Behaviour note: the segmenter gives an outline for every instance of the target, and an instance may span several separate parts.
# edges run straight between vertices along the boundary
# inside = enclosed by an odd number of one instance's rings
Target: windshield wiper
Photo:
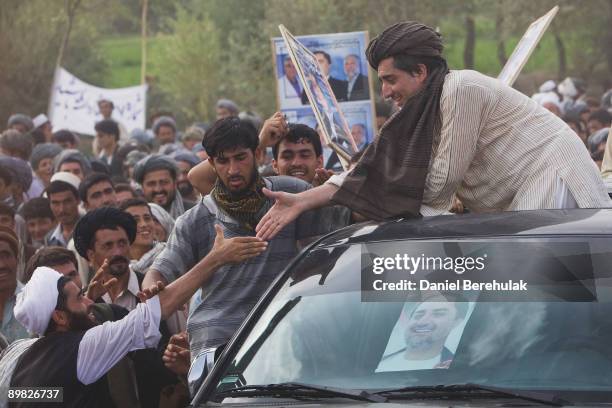
[[[268,396],[272,397],[289,398],[299,398],[303,397],[322,398],[345,398],[355,400],[371,402],[386,402],[387,398],[381,395],[373,394],[363,390],[357,390],[320,386],[296,382],[287,382],[283,383],[266,385],[248,385],[230,389],[216,393],[215,399],[219,399],[227,397],[237,398],[242,397]]]
[[[479,397],[489,397],[494,398],[507,397],[520,399],[545,405],[556,406],[562,406],[570,403],[561,399],[556,396],[541,392],[522,391],[506,388],[484,385],[470,383],[462,384],[427,386],[413,386],[387,390],[377,392],[376,394],[387,397],[412,398],[450,398],[455,397],[459,394],[468,394],[482,392],[487,392],[487,394],[480,394]]]

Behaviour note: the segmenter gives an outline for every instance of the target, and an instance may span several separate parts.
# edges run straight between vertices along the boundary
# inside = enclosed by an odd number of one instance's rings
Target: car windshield
[[[218,382],[217,391],[244,385],[259,385],[296,382],[348,389],[385,390],[416,386],[465,383],[473,383],[527,390],[555,390],[589,394],[612,391],[612,309],[610,285],[612,270],[612,241],[607,238],[524,238],[519,240],[494,240],[442,242],[402,241],[344,245],[313,250],[297,263],[247,335]],[[446,256],[488,255],[488,271],[500,272],[508,278],[538,277],[541,295],[515,299],[486,296],[484,291],[469,291],[451,299],[432,292],[428,297],[404,297],[403,301],[367,299],[362,290],[362,274],[365,269],[371,271],[376,259],[406,253]]]

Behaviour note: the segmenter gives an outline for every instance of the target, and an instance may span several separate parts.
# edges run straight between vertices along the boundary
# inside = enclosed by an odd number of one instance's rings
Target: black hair
[[[460,319],[462,320],[466,317],[469,307],[469,302],[461,295],[453,295],[446,293],[441,293],[440,296],[441,298],[440,302],[445,303],[451,303],[455,307],[456,313],[456,319]],[[411,311],[409,317],[411,317],[420,305],[427,302],[432,301],[430,297],[429,300],[424,300],[416,305]]]
[[[574,124],[582,133],[585,129],[585,126],[580,118],[578,114],[569,113],[571,114],[566,114],[563,118],[564,121],[569,124],[570,123]]]
[[[227,117],[216,121],[210,129],[205,133],[202,144],[210,158],[220,157],[225,150],[232,150],[241,147],[248,148],[254,152],[258,146],[259,140],[256,129],[250,122],[234,117]]]
[[[130,185],[129,183],[118,183],[115,185],[115,189],[116,193],[127,191],[130,191],[136,198],[136,194],[134,190]]]
[[[24,204],[21,208],[20,213],[23,218],[27,221],[31,219],[38,218],[48,218],[55,221],[55,217],[50,207],[49,200],[43,197],[37,197],[31,199]]]
[[[30,259],[27,263],[24,274],[26,283],[30,279],[35,269],[39,267],[51,267],[72,263],[78,271],[78,264],[74,252],[63,247],[57,246],[51,246],[49,247],[44,247],[38,250]]]
[[[49,185],[46,190],[47,196],[50,200],[52,194],[61,193],[61,192],[70,191],[78,201],[79,197],[78,190],[72,185],[66,182],[60,180],[56,180],[52,182]]]
[[[282,139],[273,146],[272,150],[274,159],[278,160],[279,147],[281,142],[286,140],[293,143],[298,143],[301,141],[305,140],[313,145],[316,156],[318,157],[322,155],[322,147],[319,135],[315,130],[308,126],[303,124],[289,124],[289,131]]]
[[[12,218],[14,218],[15,214],[15,210],[7,205],[3,203],[0,203],[0,215],[8,215]]]
[[[94,127],[95,131],[107,134],[111,134],[115,136],[115,141],[119,141],[120,132],[117,122],[111,119],[104,119],[104,120],[97,122]]]
[[[603,109],[599,109],[591,113],[587,121],[596,120],[598,121],[606,127],[609,127],[612,121],[612,116],[607,110]]]
[[[107,163],[101,160],[102,159],[91,159],[90,162],[91,170],[92,172],[105,174],[110,176],[111,172],[110,173],[110,168]]]
[[[439,67],[444,63],[444,59],[442,57],[412,56],[404,54],[398,54],[393,56],[393,66],[397,69],[402,70],[413,76],[421,73],[421,68],[418,66],[421,64],[426,66],[429,75],[435,69]]]
[[[326,52],[321,50],[316,50],[318,51],[314,51],[313,54],[319,54],[323,55],[326,60],[327,60],[328,64],[330,64],[331,66],[332,63],[330,55]]]
[[[79,188],[79,196],[81,200],[85,203],[87,203],[87,198],[88,190],[97,184],[103,182],[108,182],[114,190],[114,184],[111,179],[110,176],[104,173],[94,172],[89,175],[80,183]]]
[[[98,101],[98,105],[99,107],[102,103],[106,103],[110,104],[112,110],[113,108],[114,110],[114,103],[110,100],[106,99],[102,99]]]
[[[39,128],[33,129],[30,133],[31,137],[34,144],[35,145],[41,144],[46,142],[45,135],[41,127],[37,127]]]
[[[61,144],[62,143],[70,143],[76,145],[80,144],[79,143],[79,139],[77,135],[72,132],[68,130],[61,130],[57,131],[52,134],[52,138],[53,142]]]
[[[64,160],[63,160],[58,164],[58,168],[61,168],[62,165],[66,163],[73,163],[78,164],[81,169],[81,171],[84,175],[85,174],[85,170],[83,166],[83,162],[73,156],[67,156],[69,157]]]
[[[145,199],[139,198],[135,197],[137,198],[132,198],[125,200],[121,202],[118,208],[123,211],[130,207],[140,206],[144,206],[148,208],[150,213],[152,214],[149,204]]]
[[[4,182],[6,186],[8,186],[12,183],[13,179],[13,175],[12,174],[8,169],[4,167],[0,167],[0,177]]]

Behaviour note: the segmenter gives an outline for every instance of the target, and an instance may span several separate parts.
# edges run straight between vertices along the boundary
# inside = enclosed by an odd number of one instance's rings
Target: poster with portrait
[[[372,89],[367,62],[364,56],[367,43],[367,32],[342,33],[293,37],[283,26],[279,26],[283,37],[272,39],[277,83],[277,98],[279,109],[287,115],[290,121],[294,118],[301,118],[302,122],[321,130],[324,147],[329,146],[342,158],[344,168],[349,158],[373,139],[376,131]],[[352,132],[359,138],[357,144],[351,139]],[[330,151],[326,151],[327,156],[334,155]]]
[[[532,23],[528,28],[516,47],[497,78],[507,85],[512,86],[537,45],[558,11],[559,7],[555,6],[549,12]]]
[[[347,104],[342,104],[342,111],[347,122],[350,133],[357,146],[358,151],[362,149],[373,141],[375,135],[374,130],[371,125],[375,119],[372,112],[370,101],[364,101]],[[283,111],[289,123],[297,123],[304,124],[314,129],[318,129],[317,121],[313,111],[309,106],[290,109],[284,109]],[[328,148],[323,150],[324,160],[324,167],[333,170],[340,170],[336,160],[331,149]],[[321,139],[321,143],[325,147],[325,140]]]
[[[406,302],[392,331],[381,359],[375,371],[380,372],[403,371],[435,369],[447,369],[451,364],[461,338],[474,307],[475,302],[448,302],[442,296],[439,300],[431,299],[420,302]]]

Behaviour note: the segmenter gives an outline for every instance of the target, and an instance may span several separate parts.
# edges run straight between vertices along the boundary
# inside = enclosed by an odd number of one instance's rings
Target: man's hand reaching
[[[165,289],[165,286],[163,282],[157,280],[156,284],[153,285],[148,288],[144,288],[140,291],[139,291],[137,295],[140,301],[143,303],[155,296],[160,292]]]
[[[187,375],[190,367],[190,351],[186,332],[181,332],[183,333],[176,334],[171,337],[162,357],[165,366],[177,375]]]
[[[213,247],[211,251],[221,262],[222,264],[233,263],[239,263],[245,260],[259,255],[267,249],[267,242],[257,237],[235,237],[229,239],[225,238],[221,226],[215,224],[216,236]]]
[[[302,210],[299,206],[298,195],[284,192],[271,191],[264,187],[263,191],[266,196],[275,199],[275,203],[259,222],[256,228],[257,236],[263,240],[267,240],[271,239],[288,224],[294,220],[301,214]]]

